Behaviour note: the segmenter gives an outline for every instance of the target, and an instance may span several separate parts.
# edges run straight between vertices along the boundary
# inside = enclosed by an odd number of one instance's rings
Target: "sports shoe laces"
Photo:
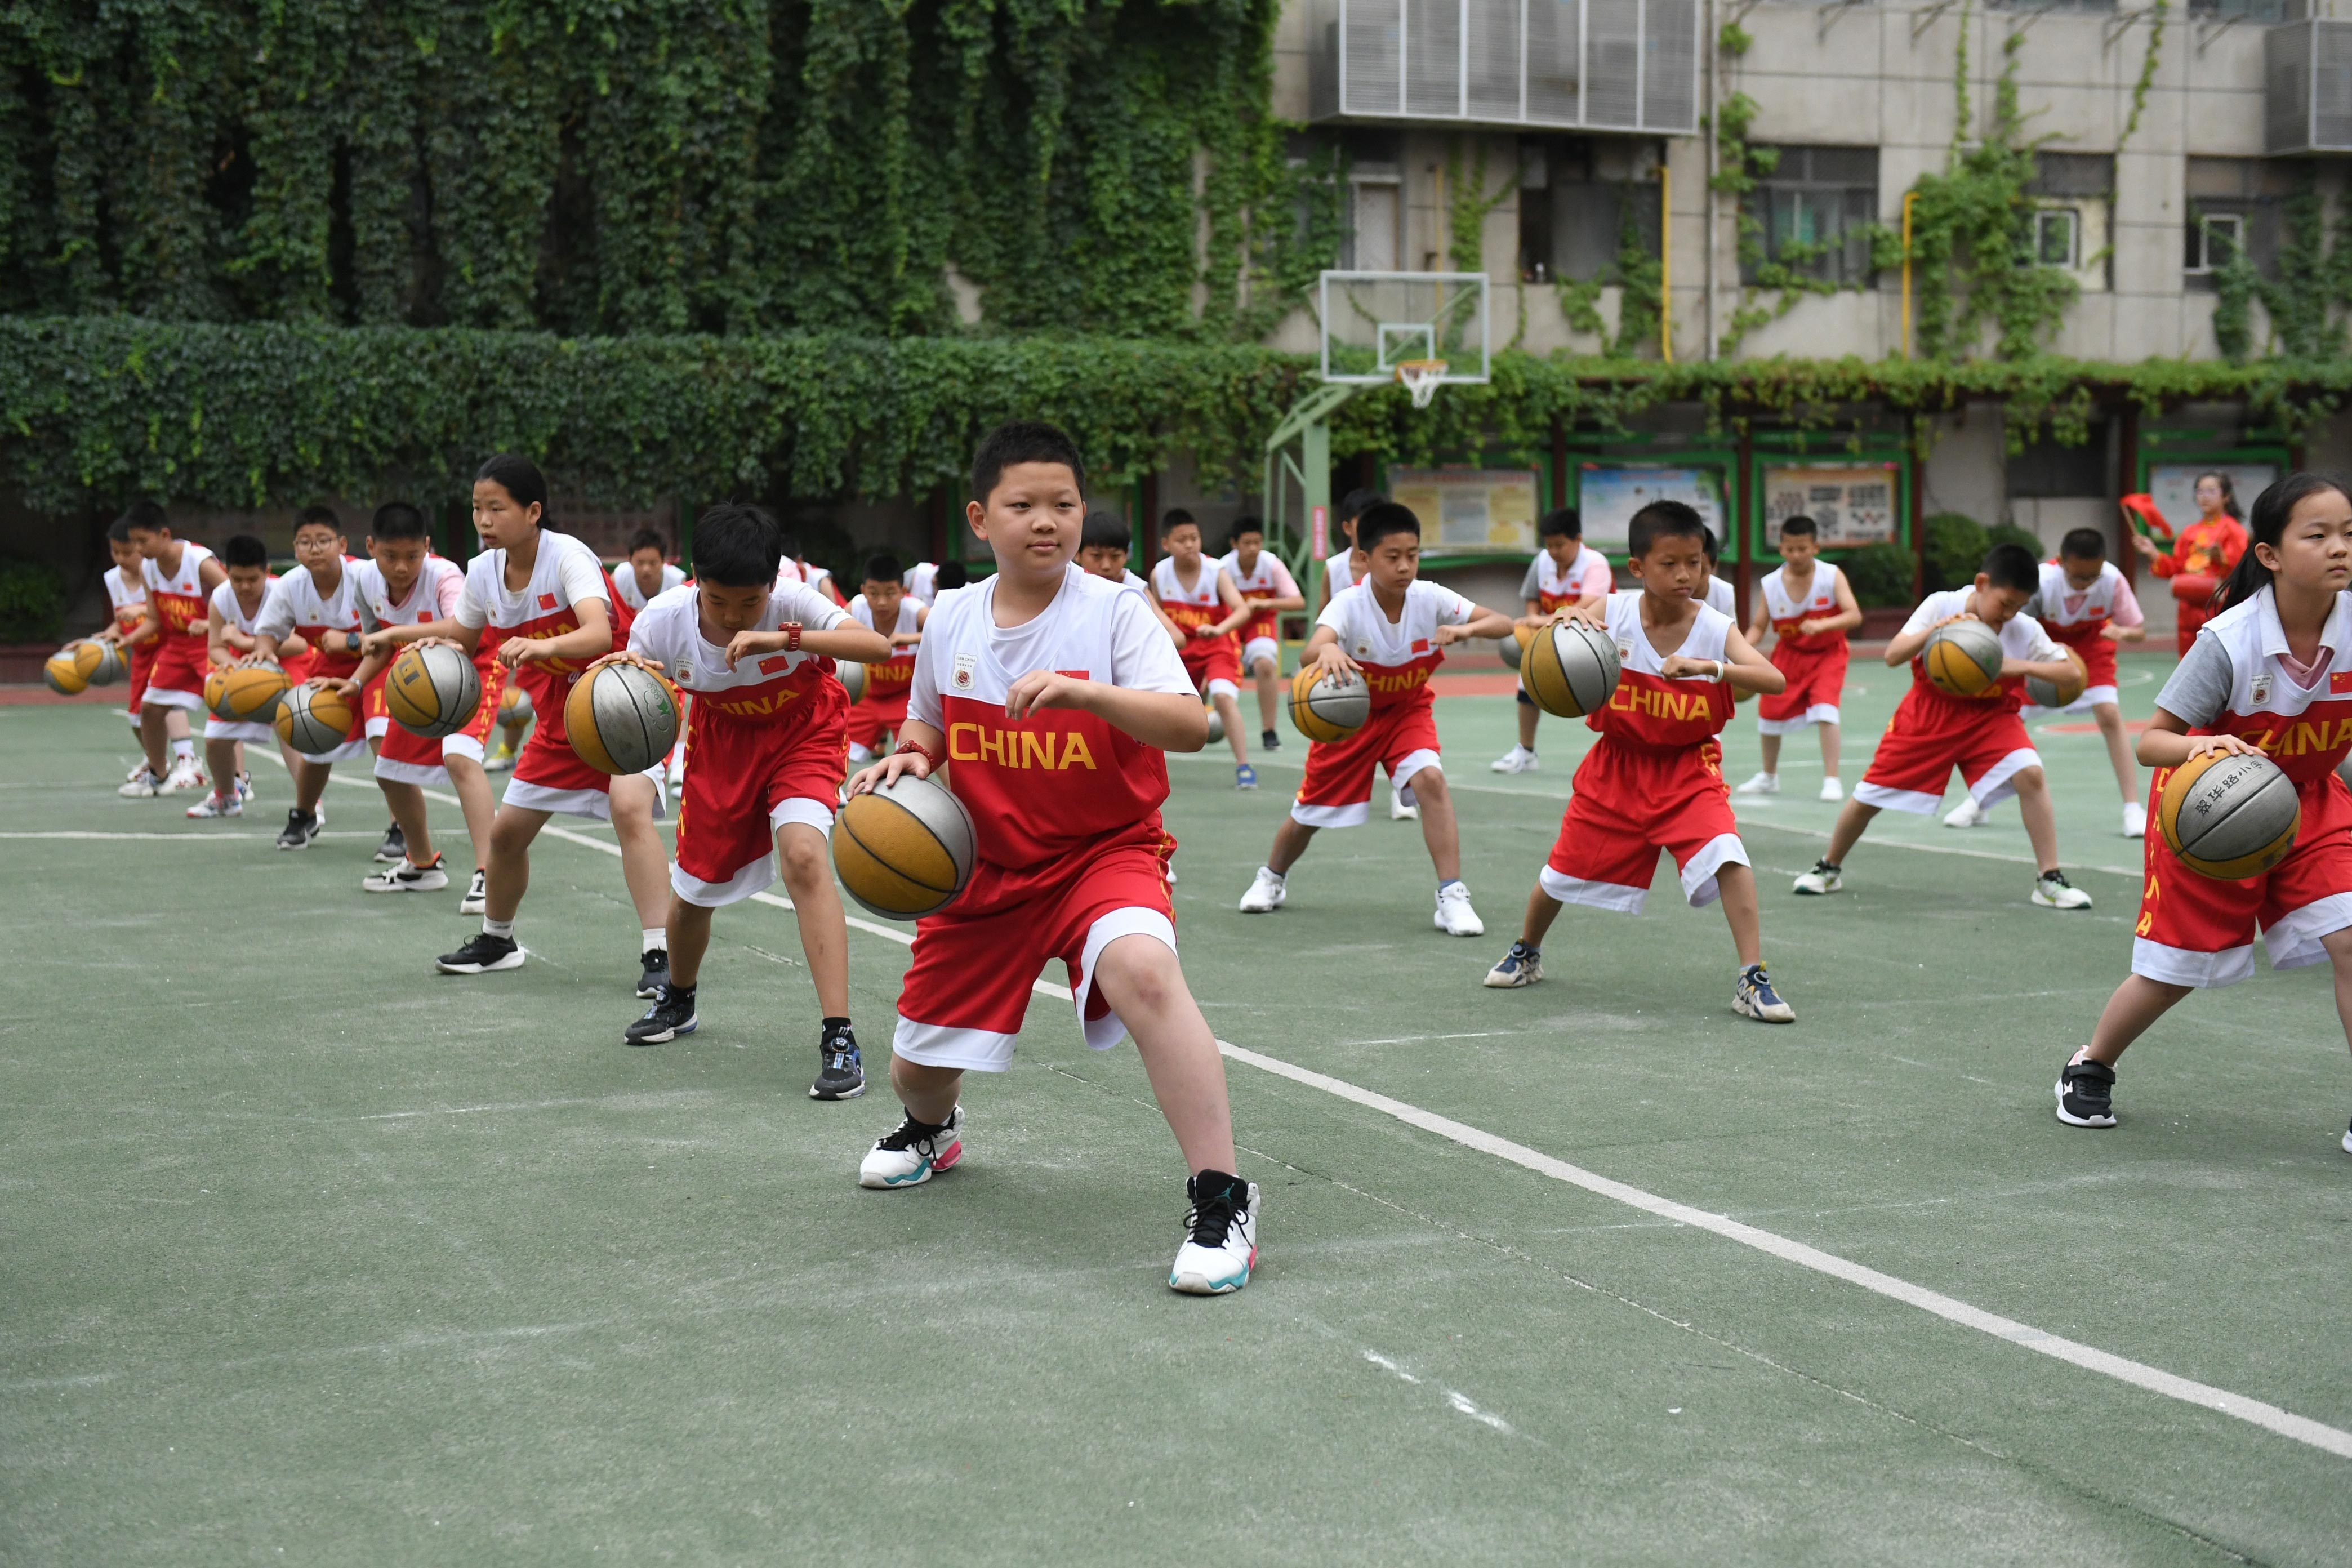
[[[1204,1198],[1196,1198],[1188,1210],[1186,1225],[1192,1242],[1203,1247],[1213,1247],[1223,1246],[1237,1214],[1237,1189],[1229,1185],[1224,1191]]]
[[[2071,888],[2071,884],[2061,870],[2053,870],[2043,875],[2041,879],[2044,884],[2063,888]]]
[[[946,1131],[945,1125],[932,1127],[919,1123],[910,1116],[907,1116],[897,1128],[877,1142],[877,1148],[896,1152],[907,1150],[919,1144],[931,1145],[939,1134]]]

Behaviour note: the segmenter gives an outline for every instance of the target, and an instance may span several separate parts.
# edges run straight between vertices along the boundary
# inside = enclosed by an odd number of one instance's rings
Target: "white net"
[[[1436,359],[1418,359],[1401,362],[1395,368],[1395,379],[1406,388],[1415,408],[1425,408],[1431,405],[1438,387],[1444,384],[1448,367],[1447,361]]]

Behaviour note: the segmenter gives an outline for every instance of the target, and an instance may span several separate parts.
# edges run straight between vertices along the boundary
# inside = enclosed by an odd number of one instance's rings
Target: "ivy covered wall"
[[[185,321],[473,327],[583,334],[846,331],[887,337],[952,330],[950,266],[980,288],[988,327],[1234,341],[1264,331],[1276,295],[1302,285],[1337,250],[1340,193],[1328,163],[1293,168],[1266,104],[1277,0],[20,0],[0,7],[0,312],[133,314]]]

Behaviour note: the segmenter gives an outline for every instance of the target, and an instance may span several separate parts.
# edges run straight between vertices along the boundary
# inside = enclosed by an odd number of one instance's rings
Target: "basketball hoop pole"
[[[1328,520],[1331,504],[1328,417],[1360,389],[1355,384],[1326,383],[1315,386],[1297,403],[1265,442],[1264,495],[1272,538],[1281,542],[1276,552],[1289,551],[1288,563],[1307,601],[1306,614],[1310,626],[1319,612],[1324,560],[1312,531],[1318,510]],[[1294,514],[1290,504],[1294,493],[1299,499]]]

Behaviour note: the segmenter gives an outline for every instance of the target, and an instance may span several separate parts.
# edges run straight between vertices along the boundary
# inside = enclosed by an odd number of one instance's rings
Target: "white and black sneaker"
[[[861,1163],[859,1184],[870,1189],[889,1189],[919,1184],[953,1167],[964,1153],[960,1135],[965,1120],[959,1105],[945,1124],[923,1123],[907,1113],[898,1127],[877,1142]]]
[[[1734,1004],[1735,1011],[1742,1016],[1766,1023],[1783,1024],[1795,1022],[1793,1008],[1780,997],[1771,984],[1763,963],[1744,966],[1736,983]]]
[[[1522,988],[1538,983],[1543,978],[1539,950],[1522,941],[1515,941],[1503,959],[1486,974],[1482,983],[1487,988]]]
[[[625,1028],[625,1043],[631,1046],[646,1046],[667,1042],[680,1036],[692,1033],[698,1027],[695,988],[665,984],[655,999],[650,1010]]]
[[[636,994],[642,999],[652,999],[668,984],[668,960],[666,948],[645,950],[641,954],[641,973],[636,983]]]
[[[398,862],[383,871],[362,877],[362,890],[371,893],[399,893],[433,891],[446,889],[449,880],[442,856],[437,856],[429,866],[418,867],[410,862],[404,853]]]
[[[1259,1187],[1230,1173],[1204,1171],[1187,1181],[1188,1205],[1183,1222],[1183,1238],[1168,1279],[1171,1289],[1189,1294],[1227,1294],[1246,1286],[1256,1259],[1255,1232],[1260,1203]]]
[[[486,911],[487,884],[485,869],[478,867],[473,872],[466,893],[461,900],[459,908],[461,915],[479,915]]]
[[[1842,867],[1826,859],[1818,859],[1812,869],[1796,879],[1793,890],[1800,895],[1825,895],[1838,891],[1843,882]]]
[[[406,846],[404,831],[396,821],[390,825],[373,857],[374,861],[379,864],[396,865],[406,858]]]
[[[142,764],[132,771],[126,782],[118,788],[118,795],[125,798],[152,798],[161,793],[161,780],[149,766]]]
[[[2348,1127],[2342,1144],[2346,1152],[2352,1153],[2352,1127]]]
[[[819,1045],[820,1070],[809,1091],[810,1098],[821,1100],[839,1100],[860,1096],[866,1088],[861,1054],[850,1026],[845,1019],[825,1023]]]
[[[281,850],[298,850],[309,848],[319,836],[321,826],[319,815],[296,808],[289,810],[287,825],[276,840],[276,847]]]
[[[2083,909],[2092,907],[2093,900],[2087,892],[2073,887],[2061,870],[2053,870],[2040,875],[2034,886],[2031,900],[2035,906],[2057,909]]]
[[[437,969],[444,973],[471,975],[521,967],[525,957],[524,951],[514,939],[479,931],[459,949],[436,960]]]
[[[2054,1088],[2057,1118],[2062,1123],[2077,1128],[2104,1129],[2117,1125],[2112,1104],[2112,1091],[2117,1076],[2111,1066],[2086,1058],[2071,1061],[2064,1067]]]

